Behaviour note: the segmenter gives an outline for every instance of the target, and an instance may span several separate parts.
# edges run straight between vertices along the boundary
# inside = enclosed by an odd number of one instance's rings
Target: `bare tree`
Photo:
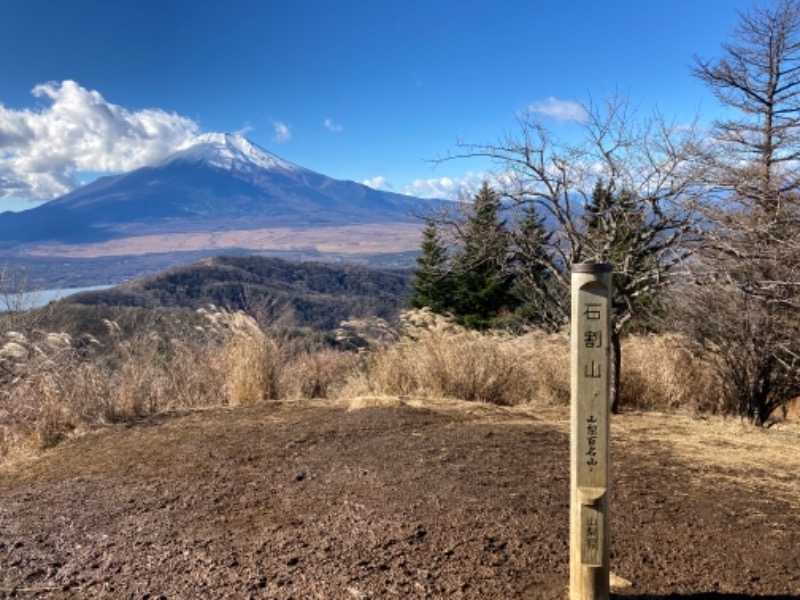
[[[22,313],[34,307],[37,303],[36,292],[31,290],[28,270],[23,268],[15,268],[5,265],[0,270],[0,310],[15,313]]]
[[[733,33],[733,42],[723,44],[723,57],[709,61],[695,56],[693,74],[708,85],[720,102],[736,111],[733,118],[716,121],[714,140],[715,151],[709,158],[715,183],[736,192],[736,199],[751,208],[755,205],[769,214],[779,212],[786,194],[800,189],[800,179],[793,165],[800,157],[800,44],[800,4],[795,0],[778,0],[771,8],[755,8],[749,13],[740,14],[740,22]]]
[[[735,381],[740,413],[761,425],[773,410],[800,392],[800,331],[796,315],[800,304],[800,266],[798,238],[800,231],[800,46],[800,1],[778,0],[767,8],[757,7],[742,15],[730,42],[723,44],[721,58],[710,60],[695,57],[693,74],[706,83],[732,116],[716,122],[704,158],[704,184],[714,191],[704,208],[711,224],[697,280],[724,298],[707,324],[723,318],[718,327],[697,327],[697,340],[720,354],[729,381]]]
[[[462,144],[450,158],[477,156],[493,158],[497,166],[496,179],[505,197],[523,211],[534,205],[550,234],[543,238],[545,253],[521,259],[518,268],[545,267],[550,277],[541,278],[540,296],[551,299],[547,312],[553,327],[563,327],[569,320],[569,271],[572,264],[590,260],[615,262],[614,326],[612,344],[615,359],[613,410],[617,410],[621,331],[646,306],[636,299],[660,292],[692,251],[697,193],[695,166],[698,147],[694,125],[673,126],[658,114],[641,120],[626,97],[614,96],[599,104],[584,105],[585,118],[580,123],[584,136],[575,143],[559,141],[533,113],[518,118],[519,131],[493,144]],[[600,181],[607,201],[601,209],[592,201]],[[622,231],[625,235],[624,245],[620,244]]]

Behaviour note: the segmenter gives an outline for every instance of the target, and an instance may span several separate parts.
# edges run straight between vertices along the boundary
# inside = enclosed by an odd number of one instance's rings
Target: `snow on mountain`
[[[199,136],[190,141],[184,148],[171,155],[157,166],[162,167],[177,161],[186,162],[198,162],[232,171],[250,172],[257,168],[291,171],[300,171],[301,167],[277,157],[238,134],[224,133],[208,133]]]

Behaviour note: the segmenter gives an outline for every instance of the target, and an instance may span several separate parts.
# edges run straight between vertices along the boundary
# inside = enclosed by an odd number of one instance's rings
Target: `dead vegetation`
[[[84,334],[76,337],[63,332],[46,332],[34,327],[27,331],[6,330],[0,337],[0,456],[52,447],[66,437],[109,424],[136,420],[153,414],[178,409],[246,404],[260,401],[296,398],[324,398],[334,396],[360,362],[359,355],[316,346],[281,333],[265,334],[252,318],[243,313],[200,309],[198,318],[183,321],[170,311],[165,316],[153,311],[151,318],[131,329],[114,320],[103,319],[104,335]]]
[[[272,400],[332,399],[362,397],[444,397],[507,406],[566,406],[569,401],[569,347],[567,335],[532,332],[525,335],[471,332],[427,311],[406,312],[399,332],[378,319],[343,323],[330,346],[262,327],[244,313],[200,309],[190,319],[156,313],[134,327],[105,318],[102,332],[74,334],[39,329],[40,321],[27,331],[6,329],[0,338],[0,455],[37,450],[58,444],[63,438],[113,423],[132,421],[156,413],[187,408],[242,405]],[[676,335],[631,336],[623,343],[626,359],[622,376],[622,410],[683,412],[687,414],[729,414],[735,410],[713,364],[714,358],[694,355],[682,337]]]

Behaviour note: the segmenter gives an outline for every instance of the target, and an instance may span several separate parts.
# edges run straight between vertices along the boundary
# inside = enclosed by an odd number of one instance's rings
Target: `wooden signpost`
[[[570,544],[570,600],[609,599],[609,535],[608,506],[610,351],[612,268],[611,264],[587,262],[571,265],[571,481]]]

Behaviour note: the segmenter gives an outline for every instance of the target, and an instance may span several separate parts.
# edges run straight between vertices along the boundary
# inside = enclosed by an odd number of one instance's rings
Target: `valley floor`
[[[35,458],[0,465],[0,597],[83,598],[494,598],[565,598],[568,577],[569,445],[566,407],[499,407],[451,401],[364,399],[332,403],[276,403],[165,415],[79,437]],[[679,416],[623,414],[613,421],[612,571],[633,585],[615,592],[630,598],[739,598],[800,599],[800,452],[800,430],[789,425],[757,432],[736,421],[699,421]]]

